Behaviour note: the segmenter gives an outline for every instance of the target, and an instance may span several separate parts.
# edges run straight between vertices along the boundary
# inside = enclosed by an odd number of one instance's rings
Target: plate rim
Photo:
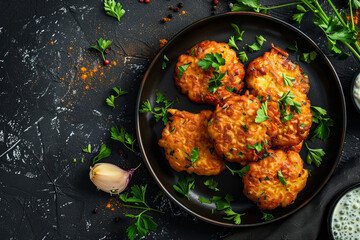
[[[254,227],[276,222],[289,216],[301,209],[314,199],[329,181],[338,165],[343,150],[346,133],[347,123],[346,105],[343,88],[335,69],[328,58],[316,43],[304,33],[292,25],[284,21],[272,16],[260,13],[243,11],[241,12],[228,12],[208,17],[203,18],[192,23],[181,30],[172,37],[164,47],[160,49],[160,50],[153,59],[142,80],[139,88],[136,103],[135,115],[136,133],[141,154],[147,168],[160,188],[172,202],[173,202],[188,213],[204,221],[218,226],[227,227],[234,227],[238,228],[247,227]],[[205,22],[210,21],[214,19],[226,17],[231,15],[235,16],[242,15],[254,16],[276,22],[296,32],[306,39],[317,51],[321,53],[320,55],[331,70],[332,73],[336,79],[337,86],[340,91],[340,95],[341,101],[343,122],[342,126],[341,143],[334,163],[329,173],[317,190],[314,194],[295,209],[273,220],[250,224],[237,224],[221,222],[203,216],[195,212],[188,208],[179,201],[171,194],[167,190],[156,175],[146,155],[140,132],[140,115],[139,111],[141,103],[141,97],[146,80],[150,74],[150,70],[154,68],[155,63],[163,54],[167,49],[171,42],[173,41],[190,29]]]

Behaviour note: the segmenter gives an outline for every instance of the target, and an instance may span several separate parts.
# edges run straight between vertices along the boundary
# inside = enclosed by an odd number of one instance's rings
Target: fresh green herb
[[[258,45],[257,41],[256,43],[254,43],[251,45],[249,45],[247,44],[249,52],[253,52],[258,51],[262,48]]]
[[[203,203],[207,204],[211,204],[213,202],[211,201],[200,196],[199,196],[198,200]]]
[[[77,161],[76,157],[75,159],[74,157],[73,162],[76,163]]]
[[[105,40],[101,38],[97,41],[97,45],[91,46],[91,48],[98,50],[101,54],[104,61],[106,60],[104,54],[104,52],[108,46],[113,42],[109,40]]]
[[[211,178],[209,179],[207,179],[204,183],[204,185],[208,187],[208,188],[213,190],[215,191],[219,191],[218,187],[217,189],[218,182],[217,182]]]
[[[242,152],[238,152],[240,153],[236,154],[242,158],[244,158],[243,153]]]
[[[292,17],[292,19],[300,24],[305,13],[309,11],[307,10],[300,4],[298,4],[297,6],[297,10],[300,12],[294,14]]]
[[[266,180],[270,180],[268,176],[267,176],[263,179]]]
[[[213,120],[212,118],[209,122],[209,126],[211,126],[213,122]]]
[[[282,75],[284,82],[285,87],[288,86],[292,87],[293,86],[292,81],[295,81],[295,78],[293,78],[289,77],[284,74],[282,74]]]
[[[213,201],[214,203],[215,201],[216,209],[220,211],[228,208],[231,208],[230,204],[234,199],[231,195],[227,194],[226,193],[225,199],[220,198],[222,197],[215,196],[211,199],[209,199]]]
[[[209,150],[212,155],[215,149],[213,147],[209,149]]]
[[[195,163],[199,158],[199,147],[195,148],[194,148],[191,153],[190,159],[192,163]]]
[[[287,183],[283,176],[281,171],[278,171],[278,175],[279,179],[282,184],[282,185],[286,186],[287,184]]]
[[[231,36],[228,43],[229,46],[234,48],[238,50],[239,50],[239,49],[236,44],[235,41],[234,36]]]
[[[99,151],[98,155],[93,158],[93,165],[97,162],[101,160],[102,159],[109,157],[111,153],[111,149],[107,148],[106,144],[102,144],[101,148],[100,149],[100,153]]]
[[[183,75],[183,74],[188,67],[191,63],[187,63],[189,64],[185,64],[183,65],[178,67],[179,73],[179,78],[181,79]]]
[[[167,66],[166,61],[169,61],[168,57],[165,55],[163,56],[162,69],[162,70],[166,69]]]
[[[259,35],[260,36],[256,36],[256,40],[260,48],[266,40],[263,36]]]
[[[248,62],[248,58],[245,51],[241,51],[240,53],[239,51],[239,58],[242,63]]]
[[[82,158],[81,161],[81,163],[84,163],[84,158]]]
[[[233,92],[234,88],[232,87],[230,87],[226,86],[225,89],[230,92]]]
[[[248,132],[248,127],[245,125],[240,126],[243,128],[245,132]]]
[[[311,178],[311,170],[310,169],[306,169],[308,173],[308,174]]]
[[[289,91],[287,93],[283,93],[282,97],[278,100],[279,109],[281,114],[280,118],[282,122],[290,121],[289,120],[293,118],[293,113],[287,114],[287,106],[290,106],[290,112],[296,112],[297,114],[301,113],[301,103],[291,100],[295,98],[295,97],[296,96]]]
[[[316,137],[317,137],[323,141],[327,140],[330,134],[330,127],[333,126],[334,123],[332,119],[330,118],[324,118],[323,115],[324,117],[327,113],[327,111],[326,110],[321,108],[322,107],[311,106],[310,108],[312,112],[313,116],[313,122],[318,123],[318,124],[315,130],[314,131],[314,136],[312,136],[311,140],[314,141]]]
[[[224,86],[222,82],[221,81],[226,74],[227,76],[227,71],[224,73],[219,72],[215,71],[213,71],[213,78],[210,79],[208,83],[209,84],[208,91],[214,93],[215,93],[220,86]]]
[[[178,192],[183,195],[189,200],[189,196],[188,195],[191,188],[192,190],[195,186],[195,181],[194,176],[190,175],[186,175],[188,176],[182,177],[178,180],[178,184],[177,185],[173,185],[173,188]]]
[[[250,170],[250,166],[244,166],[242,169],[238,170],[234,170],[230,168],[230,167],[226,165],[227,169],[231,172],[232,175],[238,174],[240,177],[244,177],[246,172],[248,172]]]
[[[122,5],[119,3],[117,3],[113,0],[104,0],[104,9],[106,12],[106,14],[111,16],[115,18],[119,21],[120,21],[120,18],[125,14],[125,10],[123,8],[122,10]]]
[[[157,122],[161,120],[162,120],[165,126],[169,118],[169,114],[168,114],[167,110],[172,107],[173,103],[173,101],[171,101],[165,100],[165,98],[163,94],[159,93],[157,95],[156,103],[163,103],[164,105],[164,107],[154,107],[154,109],[153,110],[150,103],[149,100],[147,100],[143,103],[139,111],[140,112],[142,113],[149,112],[153,114]]]
[[[267,103],[269,102],[265,101],[260,107],[257,111],[257,115],[255,121],[256,123],[260,123],[270,118],[268,115],[267,110]]]
[[[82,149],[83,152],[87,153],[91,153],[91,144],[88,144],[86,148]]]
[[[128,198],[128,193],[124,193],[119,196],[122,201],[126,203],[134,203],[137,205],[132,205],[122,204],[123,207],[134,208],[144,210],[140,214],[136,215],[130,214],[125,214],[126,217],[135,218],[136,222],[132,225],[128,227],[126,231],[130,240],[134,240],[137,236],[140,239],[145,236],[146,236],[149,230],[155,231],[158,225],[154,222],[152,217],[143,213],[150,211],[161,213],[165,213],[164,212],[156,209],[150,208],[148,204],[146,203],[145,198],[146,191],[147,185],[141,186],[136,185],[131,187],[131,192],[132,196]],[[139,205],[142,204],[143,206]]]
[[[258,143],[256,143],[252,146],[248,144],[247,143],[247,148],[256,150],[258,152],[262,151],[264,146],[264,142],[262,140],[261,143],[256,142]]]
[[[296,40],[294,43],[294,45],[290,45],[290,46],[286,48],[295,52],[293,53],[297,53],[298,51],[298,45]]]
[[[235,34],[234,38],[235,36],[235,41],[242,41],[243,39],[242,40],[242,35],[243,35],[245,31],[244,30],[240,32],[240,31],[239,27],[235,24],[231,24],[231,25],[234,29],[235,30]]]
[[[266,213],[262,211],[261,211],[263,215],[261,219],[265,221],[269,221],[274,219],[274,216],[271,214]]]
[[[322,150],[324,149],[312,149],[308,147],[307,143],[305,143],[306,147],[308,150],[309,151],[306,157],[306,160],[309,165],[313,163],[318,167],[321,165],[322,159],[322,158],[325,154],[326,153]]]
[[[257,96],[257,99],[261,102],[263,98],[263,96]]]
[[[309,63],[315,60],[317,55],[318,54],[314,51],[313,51],[309,53],[302,53],[301,57],[299,58],[303,61],[307,63]]]
[[[229,208],[224,211],[225,213],[228,217],[224,217],[224,219],[229,220],[233,220],[235,224],[241,224],[241,216],[245,215],[245,213],[241,214],[237,213],[232,210],[232,208]]]
[[[303,123],[299,125],[301,126],[299,127],[305,127],[305,124]]]
[[[191,56],[195,56],[195,50],[194,48],[191,54]]]
[[[120,96],[129,93],[126,91],[122,91],[121,88],[114,87],[113,89],[117,94],[116,96],[112,95],[109,96],[111,97],[106,98],[106,102],[108,106],[111,106],[114,110],[115,106],[114,100]]]
[[[133,152],[134,152],[134,144],[136,140],[132,134],[127,133],[125,127],[121,127],[120,130],[120,132],[117,126],[113,126],[110,131],[111,135],[111,139],[119,141],[127,148]]]
[[[267,13],[268,10],[284,7],[294,5],[295,5],[299,2],[281,5],[272,7],[264,7],[260,5],[260,0],[237,0],[238,3],[230,5],[231,11],[252,11],[256,12]]]
[[[204,58],[199,61],[198,64],[202,69],[209,70],[211,66],[215,68],[215,71],[219,71],[219,67],[225,65],[225,60],[222,56],[221,54],[217,53],[212,53],[210,54],[206,54]]]

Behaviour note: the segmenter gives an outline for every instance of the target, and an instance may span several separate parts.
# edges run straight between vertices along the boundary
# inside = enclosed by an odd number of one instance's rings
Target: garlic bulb
[[[112,194],[118,194],[125,190],[134,172],[140,165],[134,169],[129,170],[131,171],[126,171],[117,166],[113,164],[107,163],[98,163],[91,167],[90,168],[90,174],[89,172],[90,179],[97,188],[105,192]]]

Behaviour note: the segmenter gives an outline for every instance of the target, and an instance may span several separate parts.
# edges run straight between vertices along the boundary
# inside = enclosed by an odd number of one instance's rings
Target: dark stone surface
[[[159,49],[159,39],[169,39],[186,26],[211,14],[211,1],[184,1],[184,7],[168,22],[161,24],[160,20],[171,12],[167,6],[177,5],[180,1],[152,0],[148,5],[135,0],[120,1],[127,12],[119,22],[105,14],[100,0],[77,1],[71,0],[25,1],[0,1],[0,213],[1,239],[126,239],[126,227],[133,223],[133,219],[125,217],[124,213],[137,213],[137,211],[121,207],[118,199],[97,190],[88,179],[89,165],[103,142],[113,150],[113,154],[103,161],[115,163],[125,169],[136,167],[142,160],[138,148],[135,153],[125,150],[127,158],[117,152],[122,146],[110,139],[109,128],[114,125],[125,126],[129,132],[135,133],[135,103],[139,85],[146,70]],[[154,203],[154,207],[163,210],[166,214],[151,214],[159,225],[157,231],[149,233],[147,239],[322,239],[326,238],[326,220],[329,204],[341,189],[360,180],[359,148],[360,144],[360,118],[350,99],[350,86],[352,78],[359,69],[359,63],[353,56],[344,61],[335,60],[326,50],[326,38],[313,27],[311,15],[306,16],[300,25],[291,21],[294,7],[269,11],[271,15],[293,24],[315,41],[327,55],[335,68],[341,81],[346,99],[348,116],[347,134],[343,154],[338,167],[327,185],[310,203],[298,212],[282,221],[256,228],[236,229],[223,228],[207,224],[189,215],[165,198],[161,198]],[[160,190],[143,164],[135,174],[131,184],[148,184],[147,198],[152,202]],[[112,64],[103,67],[100,55],[89,48],[100,37],[112,40],[111,50],[107,57]],[[104,103],[114,86],[127,90],[129,94],[116,99],[116,107],[114,111]],[[227,12],[230,1],[220,1],[217,13]],[[80,151],[89,143],[93,145],[93,154],[88,154]],[[287,1],[261,1],[264,5],[282,3]],[[339,8],[346,9],[344,1],[334,1]],[[92,213],[96,207],[98,212]]]

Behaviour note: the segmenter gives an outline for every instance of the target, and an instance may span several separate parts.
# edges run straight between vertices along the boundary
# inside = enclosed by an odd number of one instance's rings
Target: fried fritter
[[[179,172],[181,171],[185,171],[190,174],[195,173],[199,175],[216,175],[225,169],[225,162],[214,151],[213,145],[207,131],[208,120],[211,118],[212,111],[208,110],[204,110],[197,114],[190,113],[185,111],[181,111],[174,109],[169,109],[167,111],[173,115],[167,123],[162,133],[162,137],[159,141],[159,146],[164,148],[166,157],[173,169]],[[191,154],[194,148],[199,148],[199,157],[193,164],[191,160]]]
[[[299,144],[306,139],[309,133],[312,123],[312,113],[310,107],[310,100],[305,101],[301,101],[301,113],[298,114],[294,112],[290,113],[289,109],[290,107],[288,105],[288,114],[292,114],[292,118],[290,120],[283,122],[281,120],[281,114],[279,108],[279,104],[274,101],[268,101],[268,114],[271,118],[278,128],[278,135],[272,138],[272,146],[287,149],[291,147]]]
[[[249,164],[250,168],[243,178],[244,187],[243,191],[246,197],[255,202],[261,210],[269,209],[269,210],[277,208],[279,206],[285,207],[292,203],[296,198],[298,193],[305,187],[308,176],[307,170],[303,168],[303,162],[298,153],[293,151],[284,152],[283,150],[269,150],[269,156],[262,160]],[[279,171],[281,173],[285,182],[281,183]]]
[[[227,160],[233,162],[238,162],[245,165],[247,161],[255,161],[262,157],[263,155],[270,146],[270,138],[277,135],[277,126],[272,123],[271,119],[268,119],[260,123],[256,123],[257,110],[260,108],[261,104],[257,98],[251,95],[247,92],[242,96],[236,95],[225,100],[223,106],[217,106],[208,125],[208,131],[210,136],[214,143],[215,149],[218,155],[223,156]]]
[[[221,103],[225,99],[240,92],[244,85],[243,79],[245,74],[244,67],[239,61],[236,55],[236,52],[231,49],[226,43],[218,43],[214,41],[210,41],[206,40],[190,49],[188,53],[180,56],[176,65],[174,76],[176,86],[180,89],[182,93],[187,95],[191,101],[199,103],[208,103],[214,105]],[[221,81],[224,86],[220,86],[215,93],[208,91],[209,85],[209,80],[214,76],[213,72],[214,68],[212,66],[209,70],[205,70],[198,66],[198,62],[205,57],[206,54],[210,54],[212,53],[220,53],[225,60],[225,65],[219,67],[219,71],[224,74],[227,70],[227,75],[225,75]],[[191,63],[184,72],[181,79],[179,75],[179,66]]]
[[[281,98],[282,94],[290,91],[296,96],[295,101],[307,100],[307,95],[310,88],[308,76],[303,71],[300,66],[288,59],[288,53],[281,49],[272,45],[272,48],[270,52],[265,52],[262,56],[257,58],[250,63],[247,69],[247,86],[255,96],[262,96],[265,98],[269,98],[276,101]]]

